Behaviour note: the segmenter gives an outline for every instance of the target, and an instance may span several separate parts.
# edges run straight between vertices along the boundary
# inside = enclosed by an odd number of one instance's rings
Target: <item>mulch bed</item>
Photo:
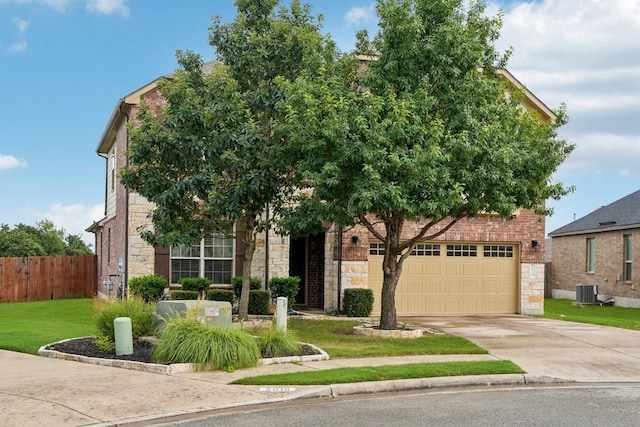
[[[123,355],[117,356],[115,351],[101,351],[96,344],[96,338],[78,338],[68,340],[48,346],[47,349],[53,350],[65,353],[97,358],[113,359],[133,361],[148,363],[155,363],[152,358],[153,344],[147,341],[134,341],[133,346],[133,354],[129,355]]]
[[[152,358],[153,344],[147,341],[133,341],[133,354],[116,356],[115,351],[101,351],[96,344],[96,338],[90,337],[87,338],[78,338],[68,340],[48,346],[47,349],[61,352],[71,354],[97,358],[125,360],[130,361],[136,361],[146,363],[155,363]],[[301,352],[296,356],[313,355],[318,353],[313,347],[303,344],[301,347]]]

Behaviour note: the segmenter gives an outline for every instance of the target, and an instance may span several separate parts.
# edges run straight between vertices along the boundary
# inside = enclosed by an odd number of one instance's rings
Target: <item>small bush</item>
[[[140,276],[129,279],[128,284],[130,292],[135,296],[141,297],[146,302],[152,302],[157,301],[162,297],[164,290],[168,285],[167,279],[159,275],[153,274],[154,275]]]
[[[200,292],[193,290],[172,290],[170,293],[171,300],[195,300],[199,298],[200,294]]]
[[[94,322],[98,331],[97,335],[108,339],[115,342],[115,334],[113,321],[119,317],[127,317],[131,318],[133,338],[155,334],[156,322],[154,314],[154,306],[145,302],[139,298],[130,298],[125,300],[119,300],[97,301],[94,306]]]
[[[195,291],[199,293],[199,294],[210,288],[211,282],[209,279],[200,277],[194,277],[190,278],[184,278],[180,279],[178,283],[182,286],[182,290],[187,291]]]
[[[109,352],[115,350],[115,342],[112,341],[109,337],[105,336],[100,336],[96,338],[96,345],[100,351]]]
[[[374,297],[372,289],[356,288],[344,289],[344,296],[343,307],[348,317],[367,317],[372,313]]]
[[[222,289],[211,289],[207,291],[206,298],[207,300],[218,301],[226,301],[233,304],[234,300],[234,294],[232,290]]]
[[[248,313],[255,315],[268,315],[270,306],[270,294],[268,291],[260,290],[251,290],[249,296]]]
[[[160,333],[158,343],[154,349],[154,359],[159,363],[195,363],[198,370],[211,369],[225,370],[230,372],[236,369],[256,366],[260,356],[259,349],[255,339],[247,332],[241,329],[210,328],[191,318],[177,318],[167,323]]]
[[[231,283],[234,293],[237,298],[240,298],[242,290],[242,282],[243,278],[238,276],[232,278]],[[258,290],[262,289],[262,283],[260,277],[250,277],[250,290]]]
[[[269,288],[273,299],[280,297],[286,297],[287,299],[288,308],[291,310],[295,302],[296,297],[299,291],[300,277],[295,276],[291,277],[273,277],[269,282]]]
[[[257,340],[262,356],[267,358],[291,356],[300,354],[300,344],[290,335],[275,328],[268,328],[256,331],[258,335]]]

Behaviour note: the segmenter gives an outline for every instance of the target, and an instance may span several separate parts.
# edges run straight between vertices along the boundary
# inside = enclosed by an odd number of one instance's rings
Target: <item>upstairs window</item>
[[[632,260],[633,256],[632,249],[632,235],[623,235],[624,255],[624,264],[623,269],[624,275],[623,280],[627,282],[632,281]]]
[[[586,239],[587,255],[586,253],[587,258],[586,263],[587,266],[586,271],[589,273],[595,273],[595,264],[596,260],[595,251],[595,237],[591,237]]]

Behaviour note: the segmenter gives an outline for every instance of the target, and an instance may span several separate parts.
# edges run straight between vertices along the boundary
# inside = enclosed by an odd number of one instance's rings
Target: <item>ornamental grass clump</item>
[[[283,357],[298,355],[300,354],[300,345],[292,335],[272,327],[265,329],[256,330],[257,340],[262,356],[266,358]]]
[[[255,339],[244,330],[236,329],[212,328],[199,323],[195,318],[177,318],[166,323],[159,334],[159,339],[153,354],[155,362],[166,364],[179,363],[191,363],[195,365],[197,370],[224,370],[230,372],[236,369],[256,366],[261,354]]]
[[[142,336],[154,335],[156,331],[156,318],[154,314],[154,304],[145,303],[141,298],[130,298],[123,300],[112,300],[100,301],[96,300],[94,303],[94,314],[93,319],[99,336],[106,337],[111,341],[115,341],[114,320],[119,317],[130,317],[132,326],[132,337],[135,339]]]

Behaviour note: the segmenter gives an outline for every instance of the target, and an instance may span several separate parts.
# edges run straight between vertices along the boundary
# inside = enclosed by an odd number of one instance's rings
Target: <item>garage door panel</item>
[[[405,262],[402,275],[396,291],[396,307],[399,315],[440,314],[507,313],[515,313],[517,308],[517,300],[519,265],[516,257],[483,256],[483,245],[472,243],[478,248],[476,256],[446,256],[447,251],[441,250],[440,256],[410,256]],[[382,256],[369,255],[369,286],[374,292],[374,315],[380,315],[380,296],[382,285]],[[515,245],[512,253],[517,253]]]

